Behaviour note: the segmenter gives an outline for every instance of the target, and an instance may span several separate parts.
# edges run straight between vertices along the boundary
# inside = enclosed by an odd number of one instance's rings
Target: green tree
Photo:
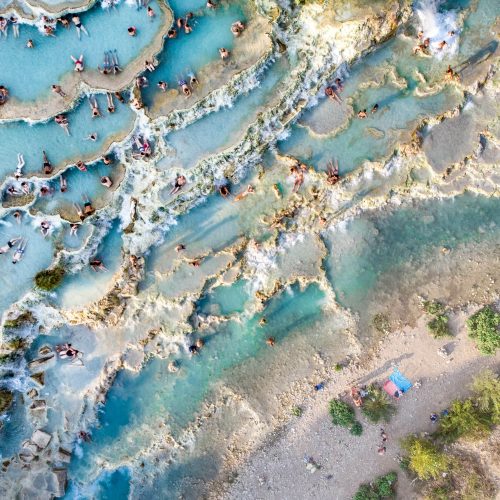
[[[488,415],[492,424],[496,425],[500,424],[500,379],[497,374],[490,370],[486,370],[474,378],[471,387],[473,391],[473,398],[477,405],[479,411]]]
[[[463,401],[456,400],[452,404],[449,413],[441,419],[438,435],[448,442],[452,442],[462,437],[468,437],[481,438],[488,434],[490,429],[490,425],[487,418],[480,412],[471,399],[467,399]]]
[[[402,446],[404,450],[408,453],[408,463],[409,469],[415,473],[421,480],[427,480],[434,479],[446,472],[449,466],[449,459],[444,453],[440,452],[436,446],[428,440],[414,437],[409,437],[403,441]]]
[[[487,355],[493,355],[500,346],[500,334],[497,327],[500,325],[500,314],[496,313],[491,307],[487,306],[482,309],[470,317],[467,321],[467,325],[469,332],[469,337],[474,339],[480,352]]]
[[[395,413],[397,408],[392,404],[387,395],[383,390],[376,386],[373,385],[368,388],[368,396],[363,399],[362,413],[372,422],[375,423],[382,421],[388,422]]]

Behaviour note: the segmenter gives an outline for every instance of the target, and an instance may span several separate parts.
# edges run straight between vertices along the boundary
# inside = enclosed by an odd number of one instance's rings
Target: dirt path
[[[466,335],[465,320],[468,315],[462,312],[451,318],[456,337],[443,341],[433,340],[426,331],[424,317],[417,328],[393,334],[381,348],[379,356],[372,360],[367,370],[348,370],[341,374],[339,381],[331,384],[317,396],[301,417],[294,420],[266,446],[253,455],[239,473],[238,478],[229,490],[226,499],[346,499],[351,498],[360,484],[392,470],[398,471],[398,498],[411,499],[418,497],[404,473],[400,471],[396,458],[400,452],[399,439],[411,433],[434,430],[429,418],[430,413],[446,408],[451,400],[467,395],[469,384],[476,373],[487,367],[499,369],[500,355],[488,358],[480,355]],[[361,437],[351,436],[348,430],[333,426],[327,413],[328,400],[349,387],[354,380],[366,383],[376,380],[383,381],[391,372],[393,363],[398,364],[400,370],[414,382],[421,381],[421,387],[413,388],[396,403],[398,414],[384,427],[388,436],[387,453],[380,457],[377,452],[380,441],[380,425],[369,424],[363,416],[359,415],[365,431]],[[311,456],[322,468],[312,474],[305,468],[304,455]],[[450,361],[443,359],[436,351],[442,346],[446,346]]]

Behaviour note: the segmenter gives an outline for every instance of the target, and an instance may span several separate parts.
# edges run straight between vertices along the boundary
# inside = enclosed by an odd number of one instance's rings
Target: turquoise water
[[[141,498],[153,493],[167,499],[194,493],[189,482],[207,483],[219,472],[221,455],[203,455],[204,447],[214,436],[190,436],[188,430],[205,404],[227,389],[251,407],[290,388],[280,385],[262,395],[264,384],[286,379],[290,358],[298,377],[311,377],[311,358],[327,350],[332,360],[341,350],[337,328],[343,317],[317,285],[287,287],[266,303],[259,304],[254,292],[261,289],[258,279],[286,280],[294,269],[316,278],[321,252],[315,236],[298,226],[303,213],[288,215],[284,232],[270,224],[274,214],[300,200],[290,193],[289,169],[275,158],[272,143],[266,157],[240,185],[231,184],[232,195],[241,192],[249,181],[256,192],[239,203],[215,194],[175,221],[159,244],[146,252],[146,277],[139,285],[139,295],[130,299],[125,320],[93,329],[64,322],[36,339],[25,359],[32,359],[41,345],[70,341],[85,353],[85,366],[77,369],[59,361],[47,370],[47,381],[42,394],[50,406],[44,426],[74,448],[66,498]],[[55,189],[52,195],[35,200],[32,209],[40,218],[25,217],[19,226],[8,212],[0,222],[0,245],[18,234],[29,239],[25,257],[12,273],[11,255],[4,255],[0,307],[2,311],[31,290],[34,274],[50,265],[57,249],[73,251],[70,261],[84,264],[81,272],[66,275],[62,284],[43,301],[70,314],[102,298],[114,284],[115,275],[133,247],[114,211],[110,229],[91,256],[85,247],[96,219],[87,220],[72,237],[67,223],[53,216],[56,231],[48,239],[41,236],[38,225],[45,215],[73,212],[72,205],[86,195],[99,207],[112,203],[126,220],[129,200],[135,198],[137,225],[152,220],[147,191],[161,183],[161,209],[168,210],[172,198],[167,182],[182,168],[189,180],[181,196],[197,181],[192,166],[238,143],[251,123],[281,98],[301,57],[282,55],[258,75],[259,85],[238,97],[230,107],[222,107],[182,129],[168,133],[139,113],[137,135],[150,135],[153,143],[167,142],[168,156],[130,164],[129,144],[116,145],[126,169],[134,169],[122,187],[117,185],[123,171],[118,162],[108,167],[98,160],[106,146],[130,133],[137,116],[128,105],[117,104],[116,114],[107,114],[104,94],[97,96],[104,117],[92,120],[87,97],[68,113],[71,137],[52,121],[33,125],[19,121],[0,124],[0,176],[13,174],[20,151],[25,155],[25,174],[41,173],[43,148],[55,168],[73,164],[81,158],[95,162],[84,173],[71,166],[65,173],[69,191],[60,194],[58,174],[47,183]],[[342,98],[355,112],[378,103],[380,111],[364,120],[340,116],[341,132],[314,133],[337,105],[322,99],[303,114],[277,146],[277,152],[292,154],[322,170],[333,156],[339,160],[341,174],[358,169],[365,160],[383,161],[410,135],[419,120],[447,111],[461,102],[463,94],[452,86],[440,87],[444,68],[472,55],[491,39],[491,22],[500,8],[491,0],[479,0],[478,7],[465,24],[458,53],[442,60],[412,56],[413,41],[403,36],[387,43],[349,69]],[[500,200],[464,195],[450,200],[422,202],[361,215],[322,236],[330,252],[323,265],[340,304],[360,313],[368,309],[376,288],[388,274],[425,265],[445,245],[453,250],[482,243],[497,244],[500,239]],[[21,26],[21,39],[0,39],[1,83],[10,88],[12,96],[28,102],[42,96],[72,68],[68,54],[84,52],[89,69],[101,61],[103,50],[116,48],[124,65],[135,59],[163,25],[159,15],[150,23],[145,11],[126,4],[106,12],[98,5],[80,17],[92,36],[78,41],[74,28],[66,32],[60,27],[55,39],[33,34],[36,50],[23,49],[24,40],[34,29]],[[177,0],[169,2],[177,16],[194,11],[193,33],[166,41],[156,72],[146,74],[150,84],[142,93],[146,104],[152,107],[159,92],[156,83],[164,79],[172,88],[191,71],[203,75],[207,65],[217,60],[219,46],[234,47],[230,26],[236,19],[249,20],[245,2],[231,2],[209,12],[203,0]],[[93,415],[94,393],[107,364],[123,356],[125,365],[139,370],[120,369],[103,405],[98,406],[97,421],[88,428],[93,435],[91,443],[75,443],[75,429],[86,428]],[[1,458],[10,456],[31,431],[19,397],[10,420],[0,432]],[[158,440],[171,449],[165,434],[188,444],[175,452],[173,463],[156,463],[147,450]],[[131,484],[142,460],[145,472],[158,474],[146,488],[148,495],[133,493]],[[296,237],[296,231],[305,231],[305,243],[272,252],[266,265],[265,246]],[[353,198],[345,203],[353,207],[375,185],[398,181],[381,179],[351,187]],[[101,259],[110,272],[97,274],[86,263],[93,255]],[[189,356],[188,346],[201,337],[206,344],[198,356]],[[118,192],[109,191],[100,184],[102,174],[114,179]],[[46,71],[29,72],[34,60],[52,61]],[[251,263],[250,248],[263,247],[262,262]],[[133,22],[140,29],[136,39],[126,35],[126,27]],[[278,200],[271,188],[278,181],[284,196]],[[175,358],[180,371],[171,374],[167,365]],[[465,7],[465,2],[447,2],[445,8]],[[99,133],[97,142],[83,140],[93,131]],[[277,340],[273,350],[265,342],[270,335]],[[203,259],[199,267],[190,266],[190,259]],[[225,410],[216,408],[224,428]],[[159,332],[145,347],[142,339]],[[309,350],[292,350],[302,342]],[[65,417],[73,422],[66,432]],[[145,238],[156,228],[145,228]],[[185,251],[174,250],[181,243]]]
[[[72,216],[76,216],[76,212],[73,206],[73,202],[81,206],[83,197],[88,195],[94,200],[98,200],[100,204],[108,202],[112,195],[112,190],[118,186],[122,175],[121,168],[117,162],[110,165],[105,165],[101,160],[95,164],[87,166],[87,171],[82,171],[75,167],[71,168],[62,174],[67,183],[67,189],[64,193],[60,191],[60,176],[58,176],[46,184],[54,191],[51,195],[40,197],[36,204],[33,206],[33,210],[47,214],[66,213],[70,212]],[[108,176],[114,183],[110,190],[101,184],[100,180],[102,176]]]
[[[112,142],[115,137],[121,139],[131,130],[136,116],[129,107],[115,102],[116,110],[113,114],[107,113],[106,95],[95,95],[103,117],[93,118],[87,97],[83,99],[74,109],[67,113],[69,125],[70,136],[58,125],[52,120],[46,123],[38,123],[31,125],[23,121],[11,122],[0,124],[0,132],[2,139],[0,143],[0,156],[2,160],[0,168],[0,178],[14,174],[18,162],[17,157],[18,153],[22,153],[26,164],[23,171],[24,175],[35,174],[41,174],[43,163],[42,150],[46,151],[48,157],[54,168],[59,168],[82,159],[93,159],[102,152],[104,147]],[[91,133],[97,133],[97,141],[85,140]]]
[[[245,280],[240,280],[230,285],[222,285],[215,288],[209,293],[202,297],[198,304],[198,309],[202,314],[225,315],[229,315],[233,313],[243,313],[250,298],[249,283]]]
[[[234,37],[230,30],[231,25],[238,20],[245,21],[245,17],[241,6],[239,2],[222,5],[213,12],[205,10],[196,13],[195,17],[190,22],[194,30],[190,34],[178,33],[177,38],[166,40],[165,48],[161,55],[159,65],[153,74],[148,74],[149,84],[143,94],[144,103],[149,106],[153,103],[154,97],[160,92],[156,85],[160,81],[166,81],[170,88],[177,88],[179,79],[188,79],[188,74],[192,72],[196,74],[200,69],[209,63],[219,59],[219,48],[224,47],[231,51],[234,43]],[[173,5],[174,12],[179,15],[184,15],[187,11],[196,9],[200,2],[191,2],[193,5],[185,5],[182,1],[182,10],[179,5]],[[203,87],[203,80],[199,84]]]
[[[79,57],[83,53],[86,71],[97,71],[97,65],[103,66],[104,51],[117,49],[120,63],[122,68],[138,57],[145,47],[150,44],[163,25],[164,16],[158,6],[157,0],[149,2],[157,14],[152,20],[147,16],[145,8],[139,11],[123,2],[116,9],[108,10],[102,9],[99,3],[89,11],[80,15],[82,23],[89,33],[88,37],[83,33],[80,41],[77,36],[76,29],[73,24],[69,30],[58,25],[55,37],[42,35],[35,27],[24,25],[20,26],[20,38],[14,38],[11,34],[7,39],[2,38],[0,45],[0,72],[2,76],[2,84],[8,88],[12,97],[25,101],[32,101],[51,94],[51,84],[60,82],[64,75],[73,71],[73,63],[69,56]],[[137,28],[137,37],[128,36],[127,28],[132,25]],[[31,50],[25,47],[27,39],[32,39],[35,47]],[[29,71],[38,67],[43,61],[40,70]]]
[[[82,271],[65,279],[63,284],[56,290],[58,305],[63,308],[75,308],[83,306],[101,298],[110,289],[114,273],[118,270],[121,260],[121,233],[118,222],[114,222],[109,232],[98,248],[96,254],[91,256],[100,259],[108,270],[108,272],[95,272],[90,266],[86,266]]]
[[[136,453],[154,437],[149,431],[143,434],[134,432],[134,428],[139,429],[160,419],[166,423],[174,436],[183,430],[198,409],[201,402],[215,382],[222,376],[229,376],[230,370],[267,348],[264,335],[273,335],[278,343],[287,336],[304,328],[318,318],[321,313],[320,304],[325,296],[316,286],[311,286],[301,293],[295,286],[290,293],[285,292],[271,301],[266,310],[268,325],[265,334],[258,324],[260,314],[244,317],[242,323],[232,321],[204,334],[206,344],[199,356],[189,358],[184,353],[179,356],[181,369],[178,374],[171,374],[166,370],[167,361],[153,358],[137,376],[125,371],[119,373],[99,420],[99,425],[93,432],[93,442],[87,445],[83,459],[73,462],[73,472],[83,478],[86,471],[96,457],[105,457],[113,462],[119,458],[116,454],[126,456]],[[116,442],[124,440],[127,435],[125,446],[116,447]]]
[[[233,106],[208,115],[185,128],[171,133],[166,136],[166,140],[169,145],[175,148],[176,155],[174,160],[166,159],[168,163],[174,162],[187,168],[192,167],[209,152],[212,154],[237,141],[237,139],[256,118],[258,113],[264,109],[268,102],[276,93],[280,83],[290,69],[287,59],[281,58],[266,70],[258,87],[237,99]],[[213,134],[212,130],[217,130],[218,134]]]
[[[428,58],[416,58],[411,55],[412,45],[406,41],[397,39],[389,42],[382,48],[365,58],[362,63],[355,66],[345,84],[342,99],[350,103],[354,110],[354,116],[333,136],[316,135],[301,124],[293,125],[290,136],[278,144],[279,149],[284,153],[293,155],[319,169],[324,170],[331,159],[337,157],[340,173],[347,173],[356,169],[365,161],[373,161],[382,160],[391,154],[404,133],[410,132],[419,119],[436,115],[457,105],[461,100],[461,95],[453,88],[445,87],[443,91],[424,97],[418,97],[415,92],[417,85],[415,74],[416,69],[437,82],[436,72],[442,78],[444,63],[437,63],[440,69],[436,70],[436,63],[430,62]],[[359,90],[359,85],[366,84],[367,79],[384,70],[382,85]],[[404,79],[404,87],[388,79],[388,71],[392,68],[397,77]],[[313,109],[304,115],[305,121],[314,120],[317,110]],[[368,117],[364,119],[356,118],[357,111],[368,109]],[[326,99],[319,106],[330,108],[339,105]],[[376,104],[380,106],[375,114],[370,113],[371,108]]]
[[[485,241],[496,242],[500,241],[500,200],[496,198],[488,198],[469,195],[464,195],[453,199],[440,202],[433,201],[423,202],[410,207],[391,211],[380,217],[373,218],[368,214],[349,223],[345,230],[337,231],[328,237],[328,244],[333,250],[326,262],[328,276],[338,296],[338,300],[345,306],[360,312],[365,308],[368,295],[375,289],[380,278],[403,265],[414,267],[420,266],[425,262],[432,262],[433,256],[444,246],[453,250],[459,246]]]
[[[44,238],[40,232],[39,225],[42,219],[37,220],[30,218],[28,214],[24,213],[21,224],[17,224],[13,216],[9,215],[0,222],[0,246],[6,245],[9,240],[19,237],[26,239],[26,248],[23,259],[14,266],[11,261],[18,244],[7,253],[0,255],[3,271],[0,277],[0,310],[5,311],[7,307],[19,299],[32,288],[33,278],[37,272],[47,267],[51,263],[54,249],[54,241],[50,238]],[[16,287],[12,286],[15,279]]]

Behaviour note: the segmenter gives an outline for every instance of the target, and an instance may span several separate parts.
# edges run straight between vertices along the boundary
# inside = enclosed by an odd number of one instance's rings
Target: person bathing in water
[[[119,64],[119,61],[116,49],[112,51],[110,51],[110,52],[113,71],[114,74],[118,73],[122,71],[122,69]]]
[[[112,69],[112,64],[110,55],[108,51],[105,51],[104,54],[103,65],[102,69],[98,64],[97,68],[100,73],[106,75],[110,74]]]
[[[70,135],[69,126],[69,124],[67,118],[64,114],[59,114],[55,116],[54,120],[58,125],[62,127],[68,136]]]
[[[16,168],[15,175],[14,175],[16,179],[17,180],[22,177],[22,171],[25,164],[25,161],[23,155],[24,154],[18,153],[17,158],[18,158],[18,162]]]
[[[328,98],[335,102],[339,103],[343,102],[342,101],[340,97],[332,86],[328,86],[325,90],[325,94],[329,97]]]
[[[94,98],[90,97],[89,98],[89,103],[91,110],[92,114],[92,118],[100,117],[102,116],[99,109],[98,103],[95,97]]]
[[[231,30],[232,34],[236,37],[239,37],[242,32],[244,31],[245,27],[245,26],[240,20],[237,21],[231,25]]]
[[[26,247],[26,243],[27,243],[25,239],[21,239],[15,252],[13,256],[12,263],[15,264],[21,260],[22,260]]]
[[[85,33],[88,37],[89,35],[89,34],[86,29],[81,22],[80,17],[76,15],[72,16],[72,21],[75,26],[77,31],[77,35],[80,40],[81,36],[81,32]]]
[[[72,60],[74,63],[74,71],[79,72],[83,72],[84,70],[83,55],[82,53],[78,59],[77,59],[72,55],[70,56]]]
[[[53,170],[53,168],[47,156],[45,151],[42,151],[43,157],[43,173],[47,175],[51,174]]]
[[[115,106],[113,100],[112,94],[108,92],[107,95],[107,107],[108,113],[114,113],[115,111]]]
[[[63,175],[61,175],[60,178],[60,192],[63,193],[67,191],[67,182]]]
[[[226,48],[222,47],[223,48],[219,48],[219,53],[222,60],[225,60],[229,58],[230,54],[230,53]]]
[[[104,271],[105,272],[109,270],[104,266],[103,262],[99,259],[94,259],[90,261],[89,264],[91,267],[95,272],[102,271]]]
[[[185,176],[183,175],[179,175],[176,179],[174,185],[174,186],[170,193],[172,195],[178,193],[186,183],[187,181]]]
[[[241,193],[237,195],[233,200],[237,202],[245,198],[249,195],[255,193],[255,190],[253,186],[252,185],[248,185],[246,189]]]
[[[181,79],[181,80],[178,81],[178,85],[180,86],[183,93],[186,98],[188,98],[190,97],[192,93],[190,88],[188,86],[186,81]]]

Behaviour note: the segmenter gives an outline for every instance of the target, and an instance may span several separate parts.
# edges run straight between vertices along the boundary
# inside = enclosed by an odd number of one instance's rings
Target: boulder
[[[30,409],[34,411],[41,410],[45,410],[46,408],[46,401],[44,400],[34,400],[32,404],[30,405]]]
[[[48,433],[42,430],[38,429],[34,432],[34,433],[31,438],[31,441],[35,444],[41,449],[45,449],[47,447],[51,440],[52,436]]]
[[[60,461],[65,463],[69,463],[71,459],[71,452],[61,447],[60,447],[57,452],[56,458]]]
[[[41,357],[31,361],[28,363],[28,367],[31,372],[36,372],[40,371],[45,368],[50,364],[55,361],[55,357],[54,353],[52,353],[46,356],[42,357]]]
[[[40,372],[30,376],[31,378],[41,386],[44,386],[45,378],[44,372]]]
[[[60,497],[64,495],[66,489],[67,479],[67,469],[63,468],[54,468],[53,471],[56,481],[56,487],[55,496]]]

